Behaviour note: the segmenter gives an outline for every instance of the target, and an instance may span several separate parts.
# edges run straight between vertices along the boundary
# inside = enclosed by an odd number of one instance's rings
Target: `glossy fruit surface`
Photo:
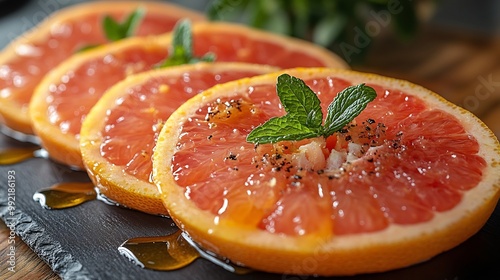
[[[145,10],[145,14],[136,30],[136,36],[156,35],[171,31],[178,20],[185,17],[195,21],[204,20],[204,16],[196,12],[182,8],[172,4],[134,1],[123,1],[119,3],[107,1],[100,1],[71,6],[56,12],[44,21],[9,44],[0,54],[0,122],[14,130],[28,134],[33,133],[28,113],[28,107],[30,99],[36,87],[46,73],[63,61],[81,49],[90,45],[97,45],[109,42],[105,35],[101,24],[104,17],[108,15],[120,21],[137,9],[141,8]]]
[[[192,96],[217,84],[252,76],[276,71],[276,68],[256,64],[234,63],[217,63],[178,66],[145,72],[140,74],[134,75],[110,88],[108,92],[102,97],[92,109],[82,125],[80,145],[83,160],[89,175],[101,194],[121,205],[148,213],[168,215],[155,185],[151,182],[152,164],[151,158],[157,137],[163,124],[173,111]]]
[[[131,38],[77,54],[66,60],[47,75],[38,86],[30,102],[30,115],[35,132],[40,138],[43,146],[54,160],[78,168],[83,168],[79,147],[79,135],[82,123],[89,111],[109,87],[130,75],[149,70],[160,64],[167,57],[171,43],[171,34],[145,38]],[[239,25],[220,23],[198,23],[193,25],[194,55],[200,57],[209,52],[216,54],[216,62],[243,62],[269,65],[283,68],[291,66],[324,66],[346,68],[345,64],[334,54],[307,42],[263,32]]]
[[[331,137],[257,145],[246,142],[246,137],[253,128],[272,117],[284,115],[284,111],[276,95],[276,80],[280,72],[213,87],[188,101],[172,114],[160,133],[154,155],[154,179],[170,214],[177,224],[206,249],[253,268],[276,273],[343,275],[383,271],[403,267],[426,260],[461,243],[480,229],[494,209],[500,194],[500,145],[492,132],[472,114],[446,101],[434,93],[405,81],[343,70],[309,68],[284,71],[303,80],[321,99],[324,112],[337,93],[350,85],[364,83],[374,88],[378,96],[355,120]]]

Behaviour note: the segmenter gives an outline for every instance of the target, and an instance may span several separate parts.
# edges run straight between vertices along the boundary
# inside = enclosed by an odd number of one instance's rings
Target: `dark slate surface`
[[[232,279],[234,275],[204,260],[199,260],[187,268],[172,272],[159,272],[139,268],[120,255],[117,249],[122,242],[132,237],[166,235],[175,231],[172,220],[104,204],[97,200],[88,202],[80,206],[62,210],[45,210],[31,198],[35,192],[58,182],[89,181],[85,173],[72,171],[49,160],[37,158],[16,165],[0,166],[0,217],[9,225],[13,223],[17,234],[64,279]],[[15,172],[15,210],[11,213],[7,206],[7,184],[9,171]],[[22,146],[0,134],[0,149]],[[241,278],[252,279],[254,275]]]
[[[132,237],[166,235],[176,230],[170,219],[152,216],[135,211],[107,205],[99,201],[91,201],[77,207],[63,210],[44,210],[31,198],[36,191],[59,182],[90,181],[85,173],[72,171],[65,167],[44,159],[32,159],[19,164],[8,166],[0,166],[0,217],[8,224],[14,223],[16,233],[57,273],[64,279],[307,279],[317,279],[312,277],[254,273],[242,276],[232,274],[205,260],[198,260],[188,267],[177,271],[163,272],[142,269],[134,265],[118,253],[117,247],[125,240]],[[500,279],[500,208],[498,205],[491,218],[480,232],[458,247],[421,264],[387,273],[335,278],[348,280],[361,279],[424,279],[429,280]],[[54,9],[83,1],[81,0],[68,0],[34,1],[0,1],[0,48],[9,42],[14,35],[26,30]],[[11,214],[7,207],[7,177],[9,171],[15,171],[15,209]],[[19,147],[25,145],[0,134],[0,150],[11,147]],[[207,1],[198,0],[182,1],[173,1],[202,10]]]
[[[132,237],[165,235],[176,231],[170,219],[145,214],[135,211],[108,205],[96,200],[88,202],[76,207],[62,210],[45,210],[31,198],[36,191],[56,183],[77,181],[84,182],[89,180],[85,173],[72,171],[47,159],[35,158],[22,163],[8,166],[0,166],[0,216],[8,225],[15,223],[15,232],[57,273],[64,279],[255,279],[308,279],[305,277],[267,274],[258,272],[242,276],[233,274],[203,259],[199,259],[185,269],[169,272],[153,271],[139,268],[120,255],[117,249],[122,242]],[[500,206],[497,207],[491,218],[482,230],[463,244],[424,263],[407,268],[381,274],[374,274],[334,279],[356,280],[361,279],[422,279],[431,280],[500,279]],[[15,171],[15,210],[11,214],[7,207],[7,184],[9,171]],[[11,147],[27,146],[0,134],[0,150]]]

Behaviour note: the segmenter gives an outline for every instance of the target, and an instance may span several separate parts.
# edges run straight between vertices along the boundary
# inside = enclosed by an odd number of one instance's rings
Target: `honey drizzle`
[[[39,147],[29,147],[27,148],[11,148],[0,151],[0,165],[5,165],[16,164],[28,159],[33,158],[47,158],[47,152]]]
[[[118,248],[119,252],[135,264],[147,269],[169,271],[185,267],[194,261],[199,258],[204,258],[225,269],[236,274],[245,274],[253,271],[248,268],[236,265],[228,260],[220,257],[211,252],[206,251],[201,248],[184,232],[178,230],[169,236],[149,237],[143,237],[133,238],[126,241]],[[84,183],[68,182],[66,183],[59,183],[45,189],[38,191],[33,195],[33,199],[38,202],[44,209],[64,209],[76,206],[92,200],[98,199],[110,205],[120,206],[116,203],[97,193],[92,183]],[[47,158],[47,152],[39,147],[31,147],[27,148],[12,148],[0,151],[0,165],[4,165],[15,164],[31,158]]]
[[[185,267],[200,257],[208,260],[215,264],[220,266],[225,269],[236,274],[246,274],[253,270],[235,264],[224,258],[219,257],[213,253],[206,251],[201,248],[191,239],[187,233],[178,230],[172,234],[166,236],[150,237],[143,237],[133,238],[126,241],[118,248],[119,252],[135,264],[141,267],[154,270],[169,271]]]
[[[46,209],[63,209],[68,208],[79,205],[85,202],[96,199],[97,194],[92,183],[76,183],[72,182],[70,183],[62,183],[56,184],[46,189],[38,191],[33,195],[33,199],[38,202],[39,202],[42,207]]]

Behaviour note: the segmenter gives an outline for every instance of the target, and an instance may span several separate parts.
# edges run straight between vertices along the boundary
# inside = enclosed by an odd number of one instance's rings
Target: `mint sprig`
[[[121,23],[115,20],[109,15],[105,16],[103,20],[101,25],[105,36],[108,40],[112,42],[127,38],[133,36],[137,28],[144,17],[146,12],[144,8],[139,8],[135,10]],[[88,44],[78,49],[76,52],[83,52],[88,50],[93,49],[99,46],[99,44]]]
[[[270,119],[266,122],[252,130],[247,137],[248,142],[257,144],[274,143],[281,141],[296,141],[309,138],[320,137],[328,137],[341,129],[350,122],[364,110],[369,102],[373,101],[377,96],[374,89],[364,84],[349,87],[340,92],[337,96],[327,108],[327,115],[323,125],[323,115],[320,104],[320,100],[312,90],[302,80],[287,74],[283,74],[278,77],[277,88],[277,94],[287,114],[281,117],[275,117]]]
[[[106,38],[110,41],[117,41],[129,37],[133,36],[138,26],[142,20],[145,14],[145,10],[143,8],[139,8],[135,10],[121,23],[115,20],[110,16],[108,15],[104,18],[102,23],[104,31]]]
[[[190,20],[184,19],[178,22],[174,28],[173,32],[172,47],[171,46],[170,56],[157,66],[157,68],[167,67],[172,66],[186,64],[191,64],[199,62],[211,62],[215,61],[215,54],[211,53],[208,53],[203,56],[199,58],[194,56],[193,49],[193,39]]]

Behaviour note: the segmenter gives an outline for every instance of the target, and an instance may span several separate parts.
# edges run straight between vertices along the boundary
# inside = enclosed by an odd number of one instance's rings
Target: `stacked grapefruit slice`
[[[205,248],[238,263],[261,270],[279,273],[341,275],[383,271],[402,267],[423,261],[457,245],[478,231],[490,216],[500,196],[500,144],[491,131],[472,114],[451,104],[432,92],[407,82],[373,75],[340,70],[307,68],[288,70],[216,86],[189,100],[170,116],[159,135],[153,158],[153,179],[170,214],[179,227]],[[272,117],[281,117],[286,113],[276,94],[276,79],[283,72],[304,80],[320,100],[323,112],[340,91],[351,85],[365,83],[376,90],[377,98],[354,120],[333,136],[256,145],[246,141],[249,132]]]
[[[42,145],[54,160],[79,168],[83,168],[79,147],[79,138],[81,124],[90,109],[109,87],[130,75],[151,69],[158,65],[168,56],[171,43],[171,33],[155,37],[141,38],[137,37],[123,40],[95,49],[73,55],[51,71],[39,84],[31,100],[29,111],[35,133],[40,137]],[[215,54],[217,62],[244,62],[270,65],[283,68],[294,66],[321,66],[345,68],[345,63],[332,53],[311,43],[299,40],[267,33],[239,25],[223,23],[195,23],[192,30],[194,56],[200,57],[207,53]]]
[[[102,195],[124,206],[152,214],[169,215],[160,198],[158,190],[151,180],[153,147],[163,124],[173,111],[191,97],[216,84],[276,71],[276,68],[262,65],[239,63],[219,63],[207,64],[200,63],[196,64],[171,67],[154,70],[131,76],[111,87],[91,110],[83,123],[80,136],[82,158],[90,177]]]
[[[109,42],[100,24],[107,15],[118,21],[123,21],[128,15],[141,8],[145,13],[135,31],[135,35],[141,36],[159,34],[171,31],[178,20],[182,18],[188,18],[194,21],[204,21],[204,16],[196,12],[170,4],[154,2],[122,1],[118,4],[111,1],[100,1],[72,6],[54,13],[52,16],[12,42],[0,53],[0,123],[14,130],[27,134],[33,133],[28,112],[28,106],[34,90],[46,73],[79,50],[90,45],[103,44]]]
[[[449,103],[430,91],[404,81],[345,70],[346,64],[330,52],[306,42],[227,23],[203,23],[203,16],[165,4],[124,2],[116,3],[99,2],[73,8],[58,14],[10,45],[0,56],[0,119],[4,125],[24,133],[36,133],[53,160],[78,168],[84,168],[101,193],[122,205],[148,213],[168,215],[201,246],[236,263],[269,272],[301,274],[342,275],[383,271],[403,267],[425,260],[459,244],[479,230],[492,212],[500,196],[500,144],[489,129],[472,114]],[[331,136],[255,145],[246,141],[250,132],[271,118],[284,116],[286,110],[276,95],[276,79],[284,73],[298,77],[318,96],[323,114],[339,92],[352,85],[365,83],[376,90],[377,98],[351,122]],[[154,69],[170,54],[171,34],[131,38],[109,43],[98,26],[103,14],[121,19],[140,6],[148,10],[136,35],[160,34],[171,30],[179,18],[193,19],[194,55],[213,53],[217,62]],[[75,52],[85,45],[104,44],[84,52]]]

